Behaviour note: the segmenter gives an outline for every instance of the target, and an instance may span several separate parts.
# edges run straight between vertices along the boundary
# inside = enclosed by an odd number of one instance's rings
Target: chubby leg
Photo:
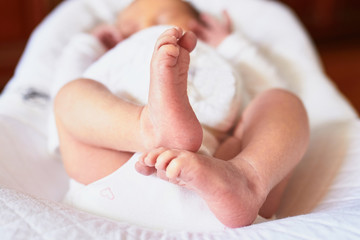
[[[87,144],[75,138],[67,131],[63,129],[61,125],[57,125],[60,139],[62,159],[67,173],[71,178],[85,185],[89,184],[110,174],[120,167],[131,157],[133,153],[129,152],[118,151]]]
[[[141,165],[155,168],[161,177],[194,190],[205,200],[212,211],[222,223],[229,227],[238,227],[248,225],[253,222],[270,193],[291,171],[301,159],[307,147],[309,135],[309,131],[307,115],[301,102],[293,95],[282,90],[271,90],[262,94],[253,101],[244,113],[242,119],[234,133],[235,138],[241,139],[239,145],[240,153],[228,161],[224,161],[214,157],[209,157],[186,151],[158,149],[143,155],[137,166],[141,173]]]
[[[186,93],[187,85],[187,75],[190,59],[189,54],[194,48],[196,44],[196,37],[191,33],[183,33],[181,29],[175,28],[166,31],[159,37],[154,50],[150,69],[151,73],[149,97],[147,106],[139,106],[123,100],[115,96],[101,83],[88,79],[80,79],[73,81],[66,85],[60,90],[55,99],[55,116],[60,137],[60,147],[63,154],[64,162],[68,171],[73,173],[88,172],[87,183],[100,177],[98,173],[102,176],[110,170],[103,171],[102,166],[111,165],[114,172],[123,160],[119,155],[129,158],[128,154],[121,153],[143,151],[162,146],[172,148],[179,148],[191,151],[195,151],[200,147],[202,139],[202,129],[191,107]],[[118,163],[109,164],[108,158],[116,159],[115,155],[119,157]],[[82,152],[77,149],[87,149]],[[89,158],[90,151],[93,157]],[[72,174],[77,176],[82,174]]]

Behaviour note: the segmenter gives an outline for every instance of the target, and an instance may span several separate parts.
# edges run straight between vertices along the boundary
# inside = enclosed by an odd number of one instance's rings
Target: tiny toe
[[[178,159],[175,159],[169,163],[166,169],[166,177],[173,180],[179,177],[181,172],[181,159],[177,158]]]
[[[172,45],[177,46],[178,39],[174,36],[170,36],[172,35],[168,36],[163,36],[158,39],[156,43],[155,49],[158,50],[165,45]]]
[[[154,153],[149,153],[144,159],[144,163],[146,166],[153,167],[155,166],[156,159],[156,155],[152,154]]]
[[[145,165],[144,164],[143,162],[139,161],[137,163],[136,161],[135,167],[136,171],[143,175],[148,176],[154,173],[155,171],[156,173],[156,169],[153,167],[149,167]]]
[[[167,167],[172,160],[176,157],[176,153],[172,150],[168,150],[159,155],[156,162],[155,167],[158,170],[166,171]]]
[[[191,52],[196,46],[197,42],[197,38],[195,34],[193,32],[189,31],[182,36],[178,42],[179,45],[184,48],[188,51]]]
[[[164,148],[159,148],[152,150],[147,153],[142,155],[140,159],[141,161],[142,159],[143,164],[148,166],[150,167],[154,167],[156,162],[159,155],[167,149]]]
[[[178,39],[182,36],[183,32],[184,31],[180,28],[178,27],[174,27],[172,28],[171,28],[163,32],[160,36],[160,38],[164,36],[174,36]]]
[[[177,63],[178,57],[180,54],[180,46],[177,44],[178,40],[175,36],[170,35],[166,35],[161,37],[160,37],[156,44],[154,54],[154,61],[152,61],[152,64],[162,62],[165,67],[172,67],[176,65]]]
[[[148,153],[144,153],[139,157],[138,162],[144,165],[146,165],[145,160],[145,159],[148,155],[150,153],[146,152]]]
[[[165,32],[161,34],[157,40],[155,47],[157,49],[164,45],[169,44],[177,45],[178,40],[182,37],[182,34],[183,32],[181,28],[172,28],[165,31]]]

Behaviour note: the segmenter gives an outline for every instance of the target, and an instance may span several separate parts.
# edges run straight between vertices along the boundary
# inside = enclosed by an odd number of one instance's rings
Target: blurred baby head
[[[116,24],[123,36],[127,37],[131,35],[136,32],[154,25],[172,25],[180,27],[185,30],[189,30],[189,23],[194,20],[198,19],[199,15],[198,11],[192,7],[190,3],[180,0],[134,0],[128,7],[121,11],[117,19]]]

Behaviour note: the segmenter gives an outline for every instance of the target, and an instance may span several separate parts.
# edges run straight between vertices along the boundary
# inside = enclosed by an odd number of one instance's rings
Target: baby
[[[239,121],[229,133],[231,136],[223,140],[213,157],[197,153],[203,141],[203,129],[189,101],[187,90],[187,82],[190,59],[190,54],[196,46],[197,38],[191,31],[183,32],[192,28],[199,38],[216,47],[232,31],[229,19],[222,24],[206,15],[199,21],[198,14],[188,3],[178,0],[136,0],[120,14],[116,26],[103,26],[94,30],[93,34],[109,49],[136,32],[157,24],[164,24],[177,26],[162,33],[156,42],[150,66],[150,84],[148,102],[144,105],[135,104],[118,97],[98,81],[82,78],[70,82],[60,89],[55,99],[54,108],[63,162],[69,176],[78,182],[86,185],[108,176],[125,164],[135,152],[143,152],[136,165],[137,171],[145,176],[156,173],[158,177],[192,190],[202,198],[219,221],[229,227],[238,227],[252,224],[258,213],[268,218],[275,213],[290,172],[302,158],[308,144],[309,132],[307,116],[304,108],[299,99],[287,91],[276,89],[263,92],[254,98],[243,112]]]

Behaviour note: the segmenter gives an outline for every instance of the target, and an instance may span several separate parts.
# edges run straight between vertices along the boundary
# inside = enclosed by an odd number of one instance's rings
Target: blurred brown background
[[[278,0],[291,7],[301,20],[311,35],[319,52],[327,73],[339,88],[360,113],[360,0]],[[62,0],[0,0],[0,91],[12,75],[15,67],[24,49],[27,40],[34,27]]]

